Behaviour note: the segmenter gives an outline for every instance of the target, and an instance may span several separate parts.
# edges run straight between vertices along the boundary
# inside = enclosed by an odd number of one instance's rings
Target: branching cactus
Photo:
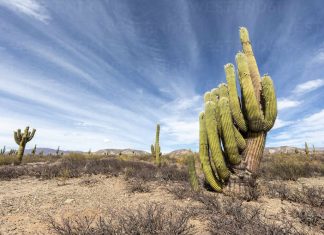
[[[18,156],[19,164],[20,162],[21,164],[24,153],[27,142],[31,141],[34,136],[36,129],[33,129],[31,133],[29,130],[29,127],[26,127],[24,133],[21,132],[21,129],[18,129],[18,130],[14,132],[14,137],[15,141],[19,146],[18,152]]]
[[[152,143],[151,147],[151,151],[153,156],[155,156],[155,159],[157,166],[161,166],[161,159],[162,153],[160,151],[159,139],[160,131],[160,126],[161,125],[157,124],[156,131],[156,135],[154,147]]]
[[[259,71],[249,38],[248,32],[246,28],[240,28],[240,36],[243,52],[239,52],[236,56],[236,61],[238,72],[238,78],[241,89],[241,99],[238,94],[235,69],[233,64],[227,64],[224,66],[227,84],[220,84],[218,87],[204,94],[205,111],[200,113],[200,158],[206,181],[216,192],[221,192],[225,187],[231,191],[241,191],[241,186],[247,185],[251,181],[252,175],[258,171],[265,146],[265,142],[267,133],[274,125],[277,115],[277,102],[273,83],[269,75],[264,75],[261,79]]]

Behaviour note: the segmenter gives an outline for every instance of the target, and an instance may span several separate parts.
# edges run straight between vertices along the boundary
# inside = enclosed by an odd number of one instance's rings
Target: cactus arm
[[[24,137],[27,137],[29,134],[29,127],[27,126],[24,131]]]
[[[157,124],[156,131],[156,143],[159,143],[160,130],[160,126],[161,125]]]
[[[221,115],[222,135],[222,140],[225,150],[227,156],[230,163],[234,165],[235,165],[239,164],[241,160],[239,154],[238,149],[237,142],[235,138],[233,127],[232,117],[230,111],[229,103],[228,98],[224,97],[222,97],[219,102]]]
[[[226,77],[226,78],[228,85],[230,107],[232,114],[234,120],[240,130],[244,132],[247,132],[247,125],[244,118],[243,114],[241,110],[241,107],[237,91],[236,80],[235,72],[233,64],[227,64],[224,66]]]
[[[277,115],[277,101],[274,86],[270,76],[265,75],[262,79],[261,86],[262,84],[262,94],[264,110],[264,131],[269,131],[273,126],[275,122]]]
[[[212,97],[211,101],[215,101],[216,100],[214,99],[219,97],[219,88],[213,88],[211,91],[211,97]]]
[[[241,27],[239,31],[241,43],[242,45],[243,51],[247,58],[247,62],[249,67],[249,70],[254,89],[255,96],[259,104],[260,102],[261,80],[259,71],[253,51],[249,36],[248,30],[244,27]]]
[[[206,92],[204,95],[204,102],[212,101],[211,100],[211,92]]]
[[[153,157],[155,155],[155,151],[154,146],[155,145],[151,144],[151,153]]]
[[[27,142],[28,142],[32,140],[35,134],[36,130],[37,129],[33,129],[31,133],[30,132],[27,140]]]
[[[205,105],[205,126],[206,124],[208,142],[211,152],[211,157],[215,165],[217,172],[217,173],[222,180],[226,180],[229,178],[230,174],[225,162],[220,143],[220,139],[218,134],[217,131],[217,126],[218,124],[215,117],[215,103],[211,101],[208,101]]]
[[[14,138],[17,145],[20,145],[21,138],[20,140],[18,133],[15,131],[14,134]]]
[[[21,129],[18,129],[17,132],[18,138],[21,139],[22,138]]]
[[[236,127],[234,125],[233,130],[234,128],[234,134],[236,141],[238,147],[240,151],[241,151],[245,150],[246,146],[246,142],[244,138]]]
[[[228,89],[227,84],[223,83],[222,82],[219,86],[219,98],[225,97],[228,98]]]
[[[219,125],[217,125],[217,130],[220,136],[221,134],[221,127],[220,122],[221,124],[220,118],[219,101],[220,91],[219,93],[219,88],[214,88],[211,92],[211,102],[212,100],[215,104],[215,115],[217,123],[219,123]]]
[[[205,122],[205,116],[204,112],[201,112],[199,116],[199,153],[202,169],[207,183],[217,192],[222,192],[222,187],[220,182],[215,178],[209,161],[208,152],[209,152],[208,147],[207,132]]]
[[[245,108],[246,113],[246,117],[248,120],[248,126],[249,130],[253,132],[257,132],[263,130],[263,125],[264,119],[260,109],[260,104],[259,104],[254,91],[254,87],[251,79],[248,65],[247,61],[247,57],[242,53],[241,52],[236,55],[236,60],[238,68],[239,75],[239,79],[241,87],[243,99],[243,104]]]

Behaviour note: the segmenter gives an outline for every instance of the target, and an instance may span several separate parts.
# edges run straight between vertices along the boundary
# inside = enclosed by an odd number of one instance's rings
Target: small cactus
[[[193,154],[192,153],[188,155],[188,167],[189,181],[193,191],[199,191],[199,183],[195,167],[195,159]]]
[[[31,153],[32,153],[33,156],[35,156],[37,148],[37,147],[36,143],[35,145]]]
[[[60,151],[60,147],[59,145],[56,151],[56,156],[59,156]]]
[[[29,127],[26,127],[24,133],[21,132],[21,129],[18,129],[18,130],[14,132],[14,137],[15,141],[19,146],[18,153],[18,157],[19,165],[22,161],[22,160],[24,153],[27,142],[31,141],[33,138],[36,131],[36,129],[33,129],[31,133],[29,130]]]
[[[237,53],[236,58],[238,73],[238,78],[241,89],[241,100],[238,96],[235,69],[233,64],[226,64],[224,67],[227,84],[222,83],[217,87],[205,93],[204,97],[205,111],[200,113],[200,158],[204,174],[206,180],[213,189],[218,192],[222,191],[223,185],[229,185],[227,181],[236,180],[240,184],[241,179],[243,184],[247,182],[252,178],[252,174],[257,172],[259,168],[264,149],[267,132],[273,127],[277,116],[277,102],[273,82],[268,74],[261,77],[259,71],[253,52],[248,33],[247,28],[240,28],[240,36],[243,52]]]
[[[162,153],[160,151],[159,139],[160,131],[160,125],[158,124],[157,123],[156,132],[155,144],[154,147],[152,143],[151,147],[151,151],[153,156],[155,156],[155,159],[157,166],[161,166],[161,159]]]
[[[18,154],[17,153],[17,151],[13,149],[11,149],[8,154],[10,156]]]
[[[151,146],[151,154],[154,159],[155,156],[155,151],[153,143]]]
[[[307,142],[305,142],[305,152],[307,157],[309,157],[309,148]]]
[[[313,155],[317,154],[316,153],[316,150],[314,145],[312,145],[313,149],[312,152],[313,150]]]

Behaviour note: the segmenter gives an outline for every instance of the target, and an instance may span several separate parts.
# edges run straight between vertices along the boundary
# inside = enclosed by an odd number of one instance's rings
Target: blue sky
[[[324,2],[312,0],[253,1],[133,0],[49,1],[41,0],[0,0],[0,103],[1,107],[0,124],[0,144],[15,148],[12,131],[30,125],[38,130],[29,147],[36,143],[41,147],[48,147],[75,150],[94,150],[106,148],[133,148],[147,150],[154,139],[156,122],[161,123],[161,144],[163,153],[180,148],[198,149],[198,115],[203,107],[202,94],[225,81],[223,66],[228,62],[234,63],[235,54],[241,49],[238,32],[239,26],[247,26],[261,74],[269,73],[275,83],[279,107],[279,115],[274,128],[268,135],[267,146],[293,145],[300,146],[306,141],[317,146],[324,146]]]

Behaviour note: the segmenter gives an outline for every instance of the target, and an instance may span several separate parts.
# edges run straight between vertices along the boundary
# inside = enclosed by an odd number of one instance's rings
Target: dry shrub
[[[319,158],[315,160],[314,159],[306,158],[305,156],[293,155],[271,155],[266,157],[265,157],[261,164],[260,174],[262,178],[266,179],[291,180],[297,180],[298,178],[305,177],[324,176],[324,158]]]
[[[294,202],[302,204],[306,204],[315,207],[323,207],[324,205],[324,188],[322,187],[310,187],[303,185],[301,190],[300,190],[296,188],[289,188],[285,183],[281,182],[277,182],[277,183],[268,184],[267,187],[267,194],[272,197],[276,197],[287,201]]]
[[[187,199],[192,199],[197,200],[197,196],[198,198],[200,194],[200,192],[193,191],[192,188],[188,182],[184,182],[181,184],[177,184],[167,187],[167,191],[172,194],[175,198],[180,200]]]
[[[19,177],[24,175],[37,177],[43,179],[50,179],[55,177],[59,177],[63,175],[67,178],[79,177],[82,175],[94,175],[101,174],[109,176],[118,176],[122,174],[128,179],[137,179],[145,181],[187,181],[187,171],[174,165],[167,165],[159,168],[152,164],[151,163],[135,161],[125,161],[112,158],[89,158],[81,154],[71,154],[64,157],[58,161],[53,163],[49,163],[15,166],[0,166],[0,180],[8,180]]]
[[[121,211],[117,214],[111,215],[107,218],[103,218],[95,219],[95,217],[84,217],[64,218],[58,221],[49,216],[48,222],[50,230],[51,230],[57,234],[66,235],[82,234],[86,235],[90,234],[97,235],[110,235],[125,234],[134,235],[138,234],[157,235],[159,234],[164,235],[183,235],[194,234],[194,226],[189,224],[189,220],[192,215],[190,211],[177,208],[168,209],[165,207],[155,203],[141,205],[135,210],[126,209]]]
[[[322,228],[324,231],[324,222],[323,209],[319,208],[315,208],[308,206],[303,205],[301,209],[294,209],[292,212],[293,216],[297,217],[301,223],[311,227],[318,226]]]
[[[127,188],[130,193],[146,193],[150,192],[150,188],[149,187],[144,181],[140,180],[133,180],[128,183],[128,187]]]
[[[260,208],[243,204],[243,201],[233,197],[226,197],[203,193],[199,193],[195,198],[195,200],[200,201],[204,206],[200,209],[199,214],[208,221],[208,231],[212,234],[235,234],[239,235],[244,234],[298,234],[290,221],[286,221],[285,223],[275,223],[264,217]]]

